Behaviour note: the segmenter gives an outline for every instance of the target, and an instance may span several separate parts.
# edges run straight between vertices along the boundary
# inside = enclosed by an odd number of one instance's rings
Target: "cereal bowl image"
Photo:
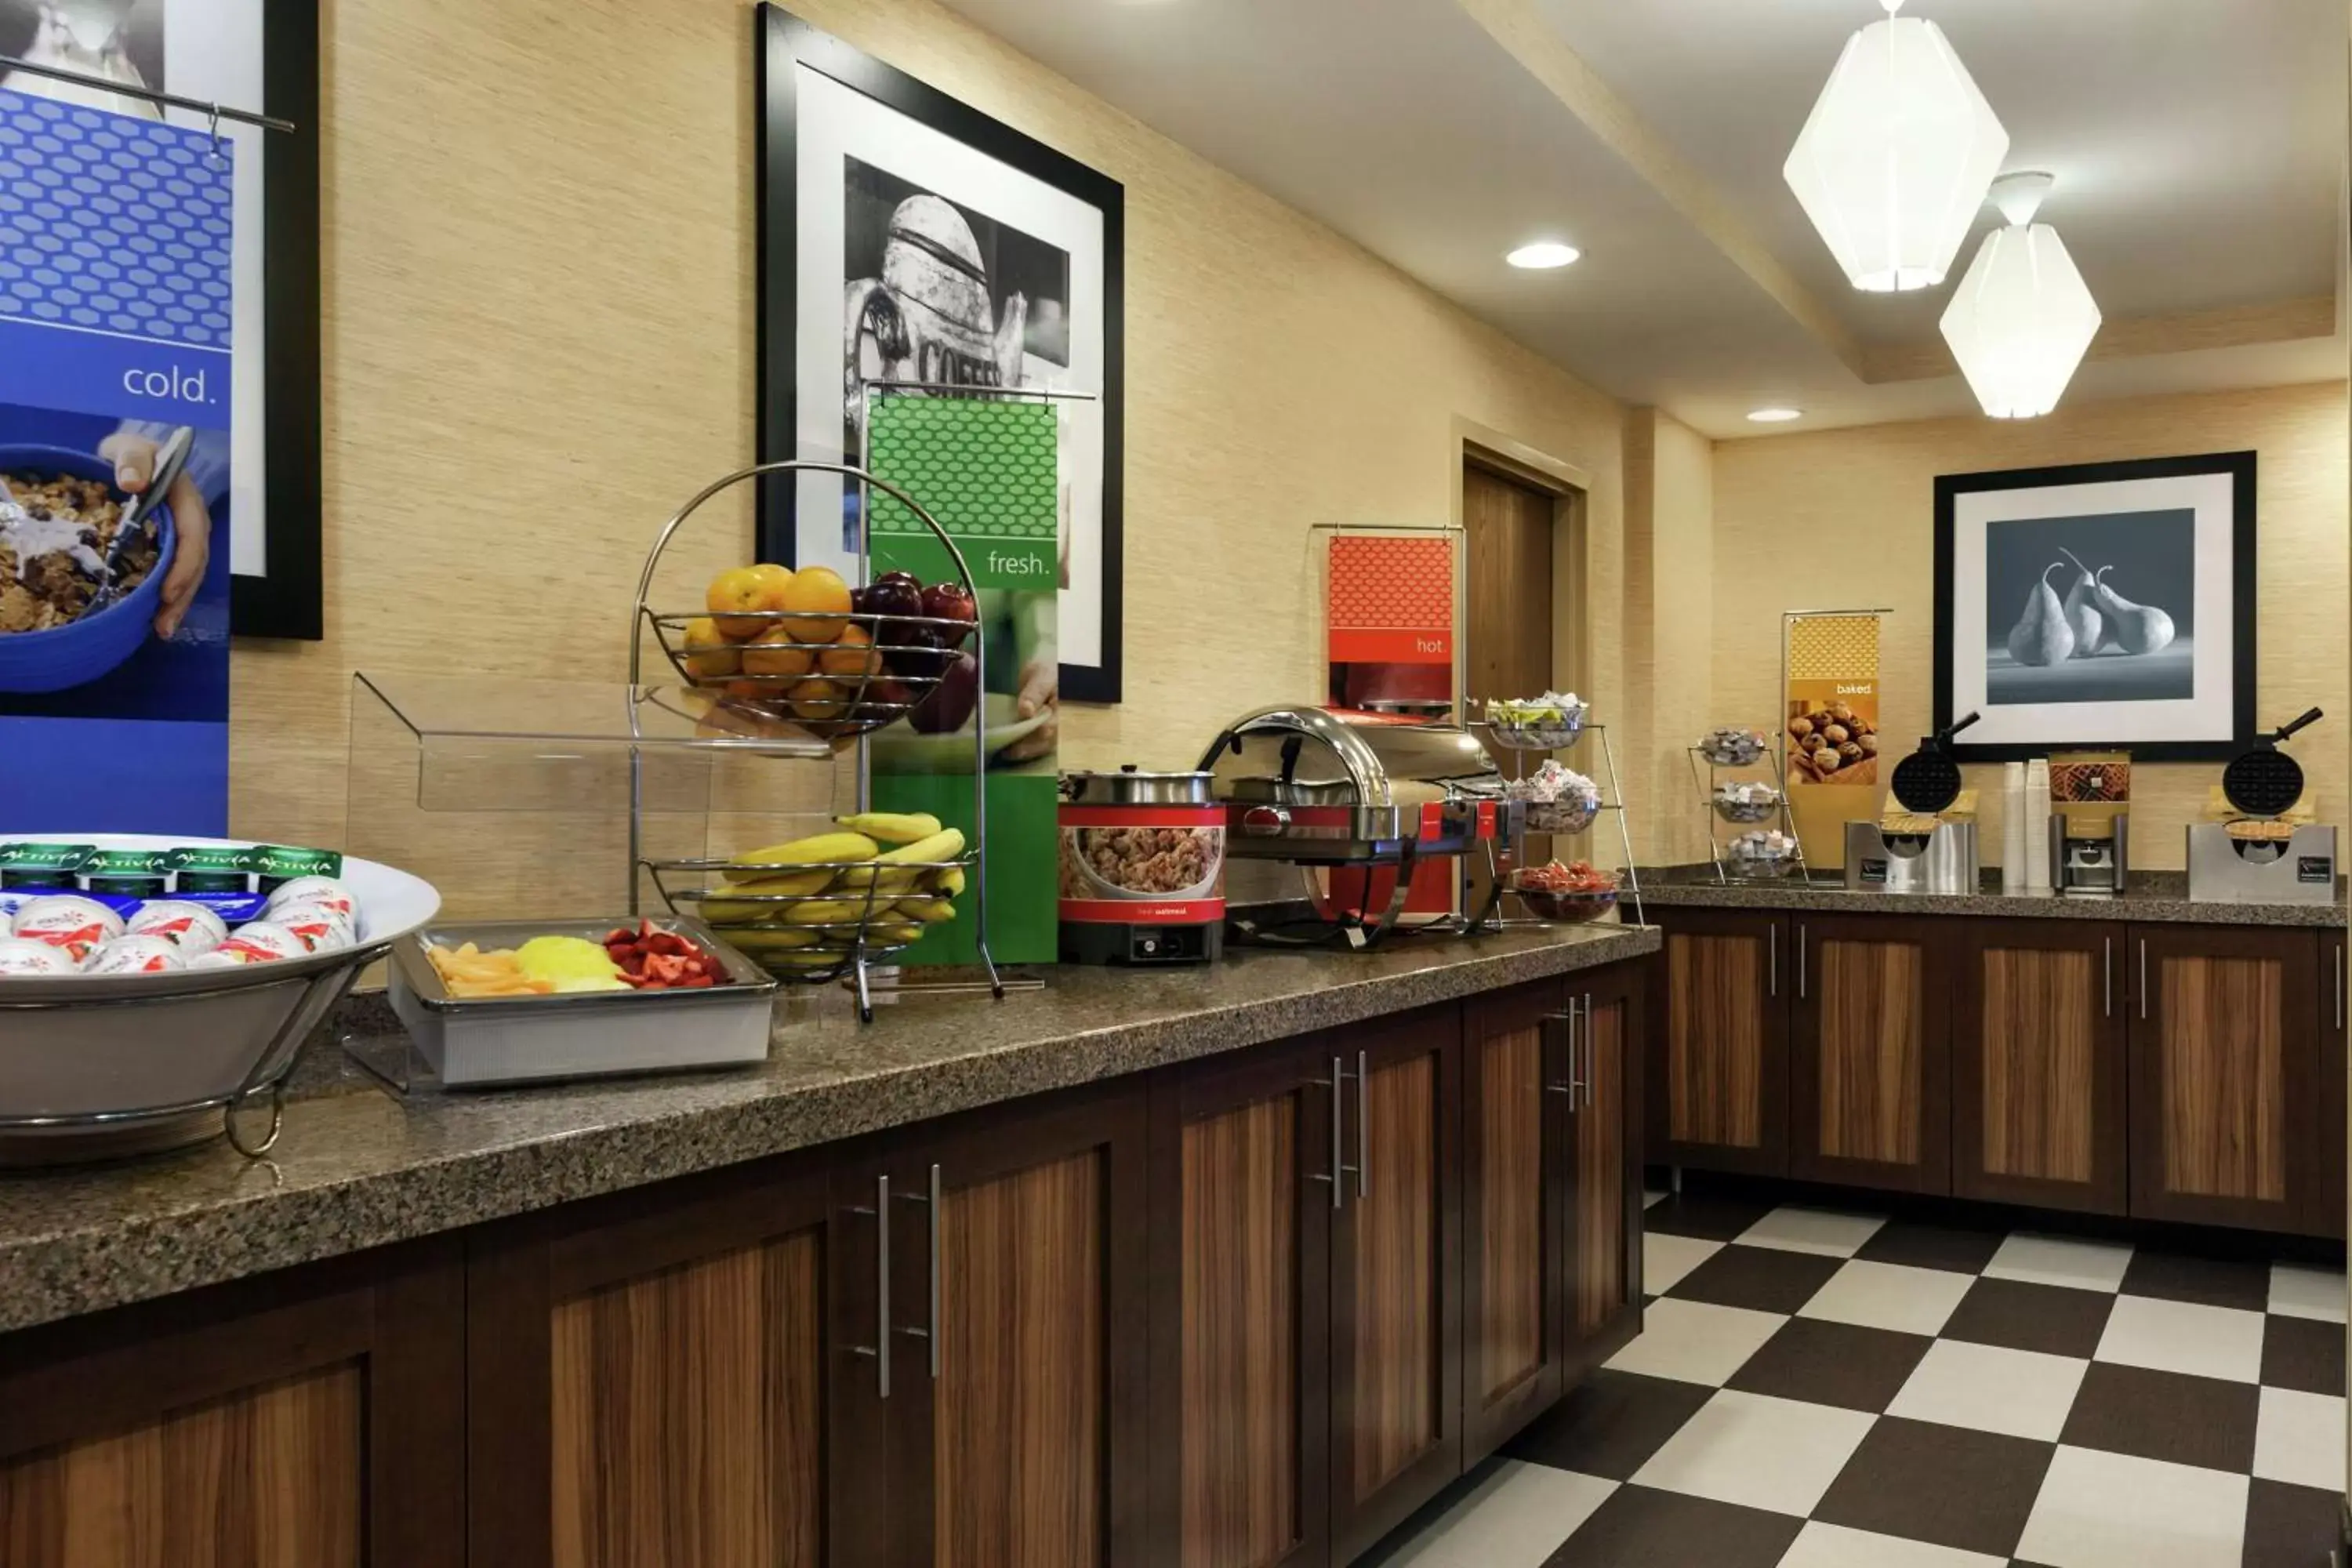
[[[126,661],[150,637],[165,574],[173,557],[175,539],[167,505],[155,505],[123,553],[116,598],[96,608],[101,568],[131,499],[114,488],[112,466],[89,454],[54,446],[0,446],[0,474],[24,516],[12,526],[0,523],[0,691],[38,693],[60,690],[97,679]]]

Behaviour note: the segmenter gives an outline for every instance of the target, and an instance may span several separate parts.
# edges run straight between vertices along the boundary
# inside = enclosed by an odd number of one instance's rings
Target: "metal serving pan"
[[[1409,845],[1420,855],[1461,855],[1496,831],[1497,816],[1507,816],[1500,775],[1486,751],[1470,732],[1453,726],[1349,722],[1325,709],[1276,706],[1234,720],[1211,744],[1199,765],[1213,775],[1213,794],[1228,807],[1228,856],[1320,864],[1377,863],[1399,859]]]

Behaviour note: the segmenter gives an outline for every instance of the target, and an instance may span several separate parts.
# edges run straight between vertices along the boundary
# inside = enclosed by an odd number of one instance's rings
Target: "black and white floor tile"
[[[2340,1269],[2187,1256],[2110,1242],[1908,1223],[1868,1215],[1689,1195],[1651,1203],[1645,1233],[1645,1331],[1548,1415],[1412,1523],[1372,1559],[1383,1568],[2325,1568],[2336,1541],[2346,1475],[2345,1275]]]

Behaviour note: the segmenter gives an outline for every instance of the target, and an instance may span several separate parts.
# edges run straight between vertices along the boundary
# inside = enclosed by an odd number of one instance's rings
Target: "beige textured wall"
[[[343,841],[348,682],[352,669],[477,670],[617,679],[633,582],[652,530],[687,493],[753,451],[752,12],[736,0],[328,0],[323,80],[327,642],[236,649],[233,812],[236,832],[329,844]],[[1591,472],[1592,593],[1613,606],[1619,585],[1619,407],[1335,235],[1118,112],[927,0],[803,0],[808,19],[1125,182],[1128,205],[1127,704],[1068,716],[1063,756],[1072,764],[1190,764],[1220,721],[1247,707],[1319,689],[1312,522],[1442,522],[1457,482],[1452,419],[1464,416]],[[749,514],[740,510],[683,560],[682,582],[750,551]],[[1603,700],[1615,690],[1614,638],[1601,639]]]
[[[1625,496],[1625,742],[1638,852],[1645,863],[1682,863],[1707,858],[1709,823],[1696,796],[1685,747],[1713,725],[1713,670],[1709,658],[1715,592],[1711,561],[1714,521],[1713,442],[1659,410],[1637,407],[1627,412],[1623,444]]]
[[[1725,442],[1715,447],[1715,587],[1712,678],[1719,720],[1768,725],[1775,708],[1780,611],[1794,605],[1894,605],[1885,635],[1882,720],[1891,748],[1906,752],[1925,731],[1932,712],[1933,482],[1937,474],[2249,448],[2260,453],[2258,723],[2274,724],[2315,703],[2330,717],[2294,743],[2315,784],[2322,820],[2345,823],[2352,704],[2347,704],[2347,448],[2346,385],[2336,384],[2074,405],[2046,419],[2010,424],[1970,417]],[[2133,860],[2141,868],[2177,868],[2183,863],[2182,826],[2200,811],[2221,764],[2151,765],[2136,770]],[[1973,769],[1971,781],[1985,793],[1988,842],[1998,845],[1998,769]]]

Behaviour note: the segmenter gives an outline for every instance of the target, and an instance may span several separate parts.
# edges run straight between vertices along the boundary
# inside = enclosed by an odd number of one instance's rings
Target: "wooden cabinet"
[[[1150,1304],[1154,1462],[1148,1545],[1151,1568],[1307,1568],[1329,1563],[1329,1250],[1333,1217],[1347,1195],[1335,1181],[1346,1066],[1337,1047],[1319,1039],[1260,1053],[1239,1063],[1213,1061],[1168,1073],[1151,1093]]]
[[[2347,1115],[2352,1115],[2352,1097],[2347,1097],[2347,985],[2351,985],[2345,932],[2335,931],[2321,933],[2320,1071],[2316,1095],[2318,1172],[2305,1228],[2312,1233],[2342,1240],[2347,1235]]]
[[[1489,1454],[1563,1393],[1568,1337],[1570,1107],[1580,1092],[1570,1073],[1570,995],[1556,980],[1473,997],[1465,1005],[1462,1066],[1464,1140],[1464,1333],[1465,1463],[1471,1466]]]
[[[1656,1047],[1651,1057],[1648,1158],[1656,1163],[1746,1173],[1781,1175],[1789,1172],[1787,956],[1789,921],[1782,914],[1676,908],[1662,911],[1664,954],[1655,965],[1651,1013]]]
[[[1950,1192],[1948,1045],[1950,1031],[1949,940],[1957,929],[1947,920],[1823,915],[1803,910],[1793,917],[1790,934],[1794,980],[1790,1047],[1789,1171],[1799,1178],[1934,1194]]]
[[[1450,1005],[1354,1026],[1343,1036],[1342,1203],[1333,1213],[1331,1289],[1332,1526],[1334,1562],[1349,1562],[1460,1474],[1462,1461],[1460,1207],[1460,1009]]]
[[[464,1561],[464,1275],[458,1241],[440,1239],[100,1314],[0,1338],[0,1561],[12,1568],[81,1568],[88,1563],[150,1568],[334,1568]]]
[[[1642,1316],[1641,1131],[1643,1124],[1642,1042],[1647,978],[1638,970],[1621,966],[1569,977],[1568,1071],[1561,1108],[1567,1127],[1561,1252],[1566,1269],[1563,1328],[1571,1382],[1610,1356],[1639,1332]]]
[[[2129,1034],[2126,968],[2131,950],[2126,927],[2103,921],[2005,920],[1966,921],[1959,933],[1952,1062],[1953,1190],[1962,1197],[2115,1215],[2126,1209],[2126,1059]]]
[[[2311,933],[2258,928],[2136,926],[2131,928],[2130,1111],[2130,1211],[2134,1216],[2284,1230],[2304,1229],[2316,1210],[2320,1179],[2318,943]]]

